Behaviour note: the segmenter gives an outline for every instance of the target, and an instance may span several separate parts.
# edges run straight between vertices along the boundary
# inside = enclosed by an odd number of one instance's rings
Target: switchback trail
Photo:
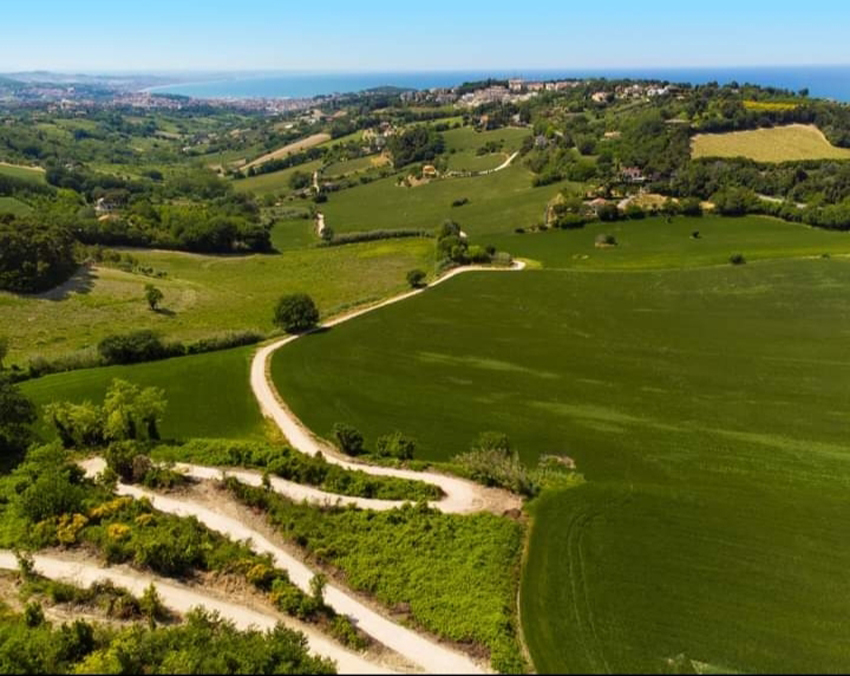
[[[339,673],[355,674],[394,673],[376,664],[363,658],[328,639],[319,632],[305,626],[295,626],[285,619],[222,600],[179,584],[135,571],[122,572],[113,568],[103,568],[96,564],[53,556],[33,554],[35,572],[49,579],[66,581],[82,587],[88,587],[99,581],[108,580],[138,596],[142,595],[147,587],[153,584],[166,606],[180,613],[185,613],[195,607],[203,607],[208,610],[218,612],[222,618],[232,621],[237,628],[244,630],[252,626],[260,630],[271,629],[280,621],[304,633],[311,651],[317,655],[335,660]],[[17,570],[18,564],[13,552],[0,549],[0,569]]]
[[[481,511],[489,511],[499,514],[521,507],[521,500],[516,496],[502,490],[488,488],[470,481],[434,472],[424,472],[376,466],[351,461],[342,457],[334,447],[314,436],[308,428],[289,410],[271,382],[270,369],[270,357],[275,351],[301,337],[295,334],[277,341],[258,350],[252,362],[250,377],[251,387],[264,415],[273,419],[293,448],[305,454],[312,455],[321,452],[328,462],[353,470],[359,470],[377,476],[388,476],[434,484],[440,487],[446,495],[442,500],[430,502],[431,506],[446,513],[469,513]],[[376,304],[338,317],[323,324],[318,328],[329,328],[376,310],[412,297],[459,274],[472,271],[505,272],[524,269],[525,264],[519,260],[509,268],[499,268],[472,266],[455,269],[433,282],[427,287],[412,290]]]

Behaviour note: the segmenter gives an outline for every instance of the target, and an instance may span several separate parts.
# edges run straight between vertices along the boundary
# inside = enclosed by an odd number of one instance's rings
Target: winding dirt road
[[[446,495],[442,500],[430,502],[431,506],[446,513],[468,513],[487,510],[502,515],[506,510],[521,508],[521,499],[502,490],[490,489],[470,481],[433,472],[421,472],[356,463],[341,456],[333,446],[315,437],[305,425],[288,409],[271,382],[270,373],[270,357],[275,351],[301,337],[296,335],[284,338],[258,350],[251,365],[250,380],[251,387],[264,415],[273,419],[292,447],[303,453],[311,455],[322,452],[328,462],[350,469],[363,471],[372,475],[387,476],[426,482],[439,486]],[[376,310],[412,297],[448,280],[457,275],[472,271],[505,272],[524,269],[525,264],[519,260],[509,268],[496,268],[480,266],[472,266],[455,269],[423,288],[412,290],[376,304],[341,316],[322,324],[320,328],[329,328]]]
[[[180,613],[185,613],[195,607],[202,606],[208,610],[218,612],[222,618],[232,621],[237,628],[244,630],[252,626],[259,629],[271,629],[279,622],[303,632],[313,653],[334,660],[340,673],[359,674],[394,673],[359,656],[327,638],[319,632],[303,625],[290,622],[283,618],[253,610],[238,604],[230,603],[175,583],[134,571],[122,572],[113,568],[103,568],[94,564],[52,556],[35,554],[33,558],[36,572],[47,578],[69,582],[82,587],[88,587],[98,581],[108,580],[140,597],[149,585],[153,584],[166,606]],[[18,570],[17,560],[12,552],[0,549],[0,569]]]
[[[273,419],[294,448],[306,454],[323,453],[327,461],[349,469],[360,470],[373,475],[390,476],[432,483],[444,490],[445,498],[429,503],[443,512],[460,514],[486,510],[499,514],[521,506],[521,499],[504,491],[487,488],[466,480],[433,472],[420,472],[355,463],[339,455],[335,448],[316,437],[287,409],[270,381],[269,364],[272,353],[300,336],[290,336],[258,350],[251,365],[250,384],[263,413]],[[487,673],[486,669],[464,654],[386,618],[337,585],[327,584],[324,599],[335,611],[352,619],[360,629],[419,668],[429,673]],[[309,593],[314,572],[300,560],[239,520],[191,500],[165,496],[134,486],[117,484],[117,494],[149,499],[154,509],[180,516],[195,517],[209,528],[236,540],[248,540],[255,551],[271,555],[276,566],[286,570],[293,584]],[[145,588],[153,579],[140,574],[127,575],[96,567],[45,557],[36,557],[37,568],[48,576],[83,576],[86,580],[107,577],[134,591]],[[189,601],[185,590],[161,581],[156,583],[167,603],[178,609],[197,604],[216,609],[227,607],[222,615],[243,625],[267,626],[271,619],[253,611],[213,599],[199,599],[197,594]],[[336,495],[271,476],[271,488],[294,500],[307,500],[316,504],[342,503],[370,509],[391,509],[400,505],[398,501],[376,500]],[[333,657],[341,671],[348,673],[379,672],[381,668],[320,636],[309,636],[311,646],[317,654]],[[229,468],[213,468],[181,463],[175,467],[198,479],[216,479],[226,474],[251,485],[260,485],[263,479],[258,472]],[[326,322],[322,328],[328,328],[424,292],[427,288],[414,290]],[[454,270],[430,284],[434,286],[464,272],[522,270],[524,263],[516,262],[509,268],[467,267]],[[96,476],[106,466],[101,458],[91,458],[81,463],[89,476]],[[0,551],[0,568],[9,563]]]

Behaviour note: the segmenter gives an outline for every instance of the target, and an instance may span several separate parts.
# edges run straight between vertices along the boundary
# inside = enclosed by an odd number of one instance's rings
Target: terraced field
[[[844,337],[850,330],[850,262],[841,257],[755,261],[743,266],[692,266],[688,236],[682,239],[679,265],[663,268],[650,243],[664,250],[661,232],[633,250],[655,270],[535,270],[507,275],[469,273],[414,298],[288,345],[273,358],[273,378],[294,412],[319,434],[339,420],[358,426],[371,444],[378,435],[397,428],[418,438],[420,456],[443,460],[465,449],[482,429],[506,431],[528,463],[551,452],[572,457],[588,483],[567,491],[547,493],[530,506],[534,524],[521,594],[525,638],[540,672],[711,670],[768,671],[842,670],[850,655],[844,636],[850,596],[850,544],[844,523],[850,452],[845,433],[850,400],[845,385],[850,374]],[[795,236],[779,231],[771,246],[798,251],[812,231],[800,229]],[[570,251],[552,254],[550,261],[572,260]],[[700,230],[721,230],[706,219]],[[639,222],[634,228],[662,226]]]
[[[818,128],[813,125],[792,124],[785,126],[746,131],[731,132],[719,134],[700,134],[692,138],[692,157],[745,157],[762,162],[779,162],[799,160],[834,159],[850,159],[850,149],[833,146]]]

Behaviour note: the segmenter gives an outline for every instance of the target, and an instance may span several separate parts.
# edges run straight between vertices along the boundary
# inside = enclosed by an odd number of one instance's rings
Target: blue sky
[[[846,0],[797,2],[752,0],[714,0],[710,2],[627,0],[538,0],[532,3],[521,0],[407,0],[354,2],[342,0],[202,0],[27,0],[4,3],[0,15],[0,72],[34,69],[73,71],[299,70],[376,71],[549,68],[665,67],[850,63],[846,31],[850,21],[850,4]]]

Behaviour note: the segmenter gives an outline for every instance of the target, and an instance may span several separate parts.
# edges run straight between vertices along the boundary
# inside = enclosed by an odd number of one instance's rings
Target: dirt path
[[[360,470],[377,476],[389,476],[431,483],[439,486],[446,495],[442,500],[431,503],[435,508],[447,513],[468,513],[487,510],[499,514],[521,507],[521,499],[505,491],[487,488],[470,481],[433,472],[423,472],[375,466],[353,462],[341,456],[333,447],[314,436],[306,426],[288,409],[271,382],[269,371],[270,357],[278,349],[299,338],[299,336],[290,336],[262,348],[256,354],[251,364],[250,384],[264,414],[273,419],[291,445],[297,450],[306,454],[323,453],[328,462],[350,469]],[[321,328],[329,328],[367,313],[412,297],[457,275],[471,271],[507,272],[524,269],[524,263],[516,261],[511,268],[497,268],[472,266],[455,269],[433,282],[427,287],[410,291],[376,304],[339,317],[323,324]]]
[[[351,594],[334,584],[328,584],[324,594],[325,602],[337,612],[353,619],[359,628],[379,642],[429,673],[487,673],[470,658],[437,642],[422,636],[384,617],[358,600]],[[261,554],[270,554],[276,566],[287,571],[292,582],[306,593],[310,593],[310,581],[315,573],[301,561],[273,543],[260,533],[238,520],[192,501],[160,495],[137,487],[118,483],[115,493],[139,499],[147,498],[156,510],[184,517],[194,517],[209,528],[238,541],[248,540],[253,550]],[[96,467],[90,464],[85,467],[89,476],[97,473]]]
[[[305,138],[282,147],[266,154],[241,167],[241,171],[247,171],[248,169],[302,150],[318,145],[332,139],[329,133],[317,133]]]
[[[354,653],[331,641],[315,630],[301,625],[293,626],[286,619],[227,602],[176,583],[133,571],[123,571],[112,568],[103,568],[96,564],[53,556],[34,554],[35,571],[47,578],[68,581],[85,588],[100,580],[109,580],[138,596],[152,583],[166,606],[180,613],[184,613],[195,607],[201,606],[211,611],[216,611],[224,618],[231,621],[240,629],[246,629],[252,626],[259,629],[272,629],[279,621],[303,632],[307,638],[309,647],[314,654],[335,660],[339,673],[358,674],[383,673],[394,673]],[[12,552],[0,549],[0,569],[17,570],[17,560]]]

